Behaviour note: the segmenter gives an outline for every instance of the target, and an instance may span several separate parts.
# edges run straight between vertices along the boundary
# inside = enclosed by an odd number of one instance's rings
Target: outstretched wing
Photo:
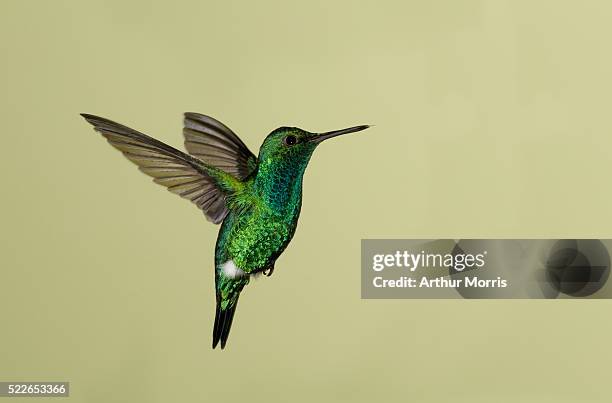
[[[209,164],[225,171],[243,181],[256,170],[257,160],[255,156],[234,132],[222,123],[211,117],[201,114],[189,112],[185,113],[184,126],[185,147],[190,154]]]
[[[187,154],[135,130],[104,118],[86,114],[81,115],[117,149],[138,166],[141,171],[153,178],[154,182],[165,186],[172,192],[195,203],[205,214],[208,219],[216,224],[221,222],[227,214],[225,199],[226,195],[236,191],[240,184],[238,179]]]

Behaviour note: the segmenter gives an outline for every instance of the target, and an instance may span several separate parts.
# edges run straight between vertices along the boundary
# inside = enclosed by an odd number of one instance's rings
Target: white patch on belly
[[[247,274],[242,270],[236,266],[233,260],[229,260],[221,265],[220,267],[222,270],[223,274],[227,277],[232,279],[241,277]]]

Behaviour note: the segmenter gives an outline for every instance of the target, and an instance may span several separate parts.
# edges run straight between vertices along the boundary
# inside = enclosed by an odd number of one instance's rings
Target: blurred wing
[[[153,178],[154,182],[166,186],[168,190],[195,203],[205,214],[208,219],[216,224],[221,222],[227,214],[225,202],[225,194],[221,182],[223,178],[215,168],[207,167],[203,162],[157,140],[137,131],[109,120],[91,115],[81,114],[100,133],[106,138],[111,145],[123,153],[127,158],[138,166],[141,171]]]
[[[232,130],[217,120],[208,116],[196,113],[185,113],[184,125],[185,149],[192,155],[211,165],[231,174],[241,180],[245,179],[255,171],[257,163],[256,157]]]

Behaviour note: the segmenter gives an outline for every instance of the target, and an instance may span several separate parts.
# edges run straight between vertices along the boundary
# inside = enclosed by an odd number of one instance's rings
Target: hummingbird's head
[[[364,125],[323,133],[312,133],[296,127],[281,127],[271,132],[264,141],[260,149],[259,156],[260,163],[268,163],[274,161],[286,161],[298,165],[303,164],[307,164],[315,148],[324,140],[344,134],[356,132],[367,129],[369,126]]]

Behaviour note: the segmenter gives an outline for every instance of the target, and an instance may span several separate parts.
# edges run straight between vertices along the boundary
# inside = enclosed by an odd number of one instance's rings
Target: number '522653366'
[[[65,394],[67,390],[66,385],[62,383],[48,384],[17,383],[15,384],[7,384],[7,391],[9,395],[25,394],[32,395],[30,394],[53,395],[60,395]]]

